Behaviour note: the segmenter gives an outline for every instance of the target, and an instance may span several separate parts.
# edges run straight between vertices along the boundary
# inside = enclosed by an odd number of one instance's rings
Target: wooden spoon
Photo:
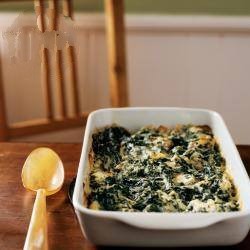
[[[48,148],[38,148],[30,153],[25,162],[22,171],[22,181],[25,188],[37,192],[36,197],[30,222],[26,238],[24,248],[25,250],[42,249],[48,249],[47,225],[46,212],[46,196],[51,195],[59,191],[62,186],[64,179],[64,170],[62,162],[58,155],[52,150]]]

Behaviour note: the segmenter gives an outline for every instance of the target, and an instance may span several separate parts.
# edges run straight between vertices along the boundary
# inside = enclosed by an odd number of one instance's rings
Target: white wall
[[[130,106],[182,106],[214,109],[222,114],[236,142],[246,144],[250,143],[249,123],[250,115],[250,18],[244,17],[196,17],[174,16],[141,16],[127,16],[127,44],[130,100]],[[81,15],[76,17],[77,23],[76,39],[78,46],[78,59],[81,102],[82,110],[89,110],[108,106],[107,69],[106,48],[103,15]],[[34,58],[24,63],[11,63],[5,50],[4,65],[4,73],[8,105],[9,121],[15,121],[33,117],[41,117],[45,114],[42,105],[41,85],[39,81],[40,69],[38,52],[33,50]],[[62,141],[82,141],[82,128],[67,133],[58,133],[51,135],[33,137],[29,140]],[[3,30],[5,29],[2,20],[7,20],[1,15],[0,22]],[[26,96],[20,95],[21,91],[25,92]],[[35,22],[30,18],[27,23]]]

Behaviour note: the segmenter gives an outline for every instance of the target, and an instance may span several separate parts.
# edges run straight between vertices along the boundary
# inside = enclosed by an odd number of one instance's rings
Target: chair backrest
[[[4,92],[3,79],[1,69],[1,57],[0,60],[0,141],[3,141],[18,137],[36,134],[81,126],[86,122],[88,112],[81,112],[79,103],[76,58],[74,46],[67,44],[65,50],[57,49],[53,53],[43,46],[41,49],[41,61],[42,81],[44,92],[44,97],[46,108],[46,117],[43,119],[29,120],[27,121],[8,124]],[[108,60],[109,79],[110,99],[112,107],[120,107],[128,105],[128,94],[127,85],[126,62],[125,36],[124,19],[124,5],[123,0],[105,0],[105,6],[106,26],[107,38]],[[50,20],[48,30],[58,30],[59,1],[62,5],[63,15],[72,18],[73,14],[72,1],[68,0],[56,1],[58,0],[47,0],[48,4],[48,14]],[[53,111],[53,102],[50,61],[50,57],[54,57],[56,76],[56,83],[59,97],[60,117],[56,117]],[[63,74],[62,64],[66,63],[70,73],[69,81],[71,92],[70,94],[73,101],[73,116],[67,114],[67,106],[65,88],[66,83]],[[41,32],[44,32],[46,27],[45,16],[45,5],[43,0],[36,0],[34,5],[36,14],[38,18],[38,26]],[[62,62],[65,57],[67,62]]]

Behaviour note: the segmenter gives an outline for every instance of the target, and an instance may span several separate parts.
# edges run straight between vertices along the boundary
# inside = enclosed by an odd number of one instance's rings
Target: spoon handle
[[[31,250],[35,249],[46,250],[48,249],[47,226],[46,203],[46,193],[44,189],[39,189],[37,192],[36,199],[34,205],[32,214],[27,234],[24,247],[24,250]]]

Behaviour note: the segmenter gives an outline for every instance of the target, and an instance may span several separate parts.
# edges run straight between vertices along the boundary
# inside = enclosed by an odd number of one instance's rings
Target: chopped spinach
[[[140,129],[134,133],[131,133],[122,127],[116,126],[107,127],[93,134],[92,150],[93,160],[89,180],[89,192],[87,197],[87,201],[89,208],[94,202],[98,205],[98,209],[113,211],[134,211],[157,212],[185,212],[236,211],[240,209],[238,198],[237,191],[229,175],[226,171],[226,163],[221,153],[220,148],[213,135],[212,130],[207,126],[183,125],[170,128],[149,126]]]

